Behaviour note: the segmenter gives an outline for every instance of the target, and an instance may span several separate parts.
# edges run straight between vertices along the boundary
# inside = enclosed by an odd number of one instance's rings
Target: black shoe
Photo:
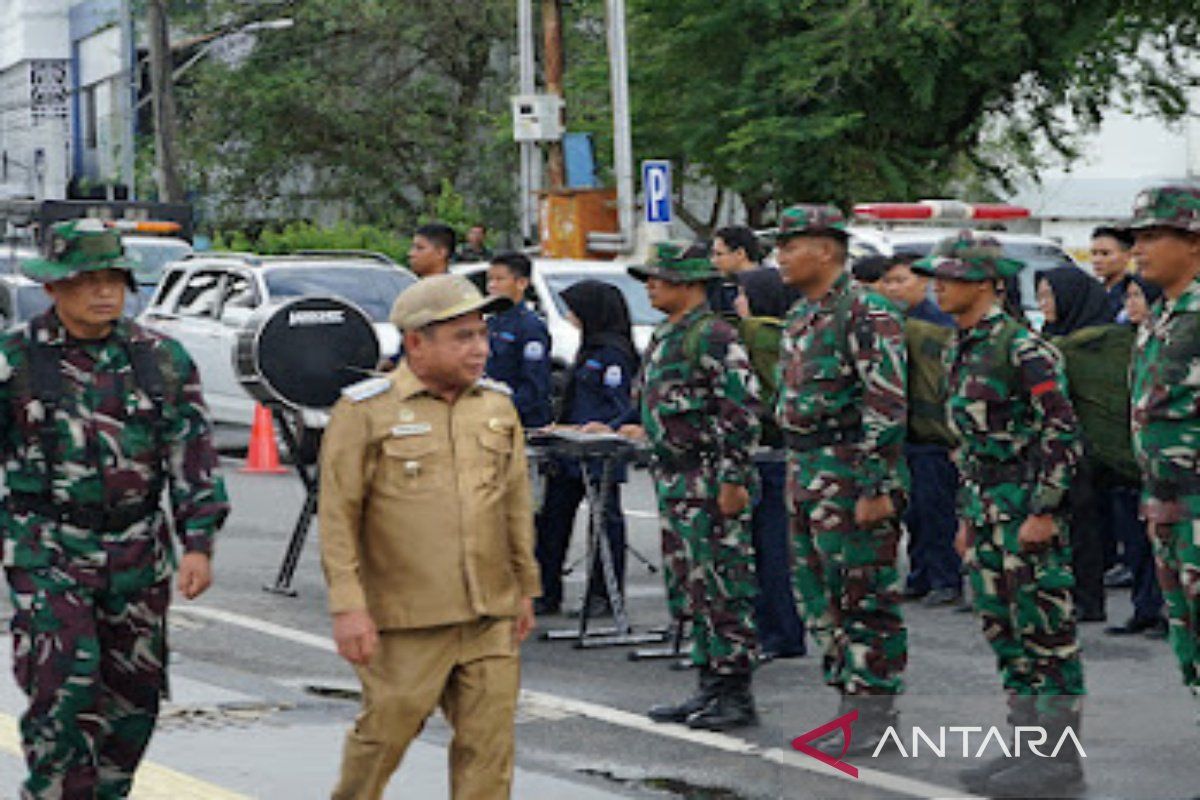
[[[991,776],[984,785],[982,793],[995,798],[1066,797],[1079,791],[1083,785],[1083,768],[1078,758],[1062,758],[1061,753],[1059,758],[1028,756],[1017,759],[1007,759],[1009,765]]]
[[[718,691],[719,675],[704,667],[699,673],[698,690],[696,694],[681,703],[675,704],[662,704],[651,707],[647,713],[651,720],[660,723],[682,723],[687,721],[690,716],[706,708],[717,696]]]
[[[999,755],[958,772],[960,780],[971,793],[982,793],[986,789],[988,780],[993,776],[1008,768],[1014,763],[1013,759]],[[1037,723],[1036,704],[1036,697],[1013,695],[1008,698],[1009,709],[1007,715],[1007,720],[1014,730],[1008,736],[1009,752],[1015,751],[1015,728],[1022,726],[1031,726]]]
[[[751,688],[751,676],[749,672],[741,674],[718,676],[717,695],[702,709],[687,717],[688,728],[721,732],[759,724]]]
[[[1166,640],[1169,636],[1169,624],[1166,619],[1161,617],[1156,620],[1154,625],[1144,631],[1145,638],[1153,640]]]
[[[544,597],[534,598],[533,605],[534,612],[536,616],[556,615],[560,613],[562,604],[558,601],[548,599]]]
[[[873,753],[889,728],[897,725],[899,717],[895,707],[895,695],[867,695],[863,696],[851,695],[850,706],[859,710],[859,718],[854,726],[853,735],[847,747],[840,730],[831,731],[831,736],[823,737],[812,745],[822,752],[835,758],[855,756]]]
[[[947,606],[957,604],[961,599],[961,591],[953,588],[941,588],[932,590],[924,599],[923,604],[930,607]]]
[[[807,652],[804,646],[797,647],[790,647],[782,649],[763,649],[760,655],[760,660],[765,663],[777,659],[787,659],[798,658],[806,656]]]
[[[1077,606],[1075,609],[1075,615],[1076,621],[1081,623],[1104,622],[1108,621],[1106,611],[1093,609],[1084,611]]]
[[[1123,564],[1118,564],[1110,569],[1104,574],[1103,585],[1107,588],[1115,589],[1132,587],[1134,580],[1133,574],[1129,568]]]
[[[1130,617],[1123,625],[1106,627],[1104,633],[1114,636],[1124,636],[1145,633],[1160,628],[1165,633],[1167,625],[1166,620],[1161,617],[1147,618]]]
[[[928,595],[930,590],[927,588],[918,588],[910,586],[906,586],[902,595],[905,600],[915,600],[923,598]]]

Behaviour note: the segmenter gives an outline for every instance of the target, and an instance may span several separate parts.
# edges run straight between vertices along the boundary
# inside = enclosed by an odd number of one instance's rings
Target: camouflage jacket
[[[1186,495],[1200,496],[1200,279],[1196,279],[1174,303],[1162,298],[1155,307],[1151,319],[1139,332],[1131,367],[1131,420],[1134,449],[1144,477],[1143,494],[1147,519],[1158,522],[1174,522],[1184,518],[1184,510],[1177,500]]]
[[[823,449],[834,450],[839,459],[848,459],[860,494],[871,497],[907,489],[907,472],[903,458],[907,413],[907,354],[901,318],[894,306],[883,298],[851,283],[848,274],[842,274],[824,297],[816,301],[799,300],[789,312],[780,350],[780,390],[776,408],[777,419],[788,434],[807,436],[831,430],[861,430],[861,439],[852,443],[831,445]]]
[[[962,440],[954,455],[962,475],[959,502],[960,515],[975,523],[1000,522],[1059,510],[1082,452],[1075,413],[1069,399],[1061,355],[1054,347],[995,307],[974,327],[959,331],[946,352],[950,422]],[[1002,335],[1005,324],[1013,326],[1011,336]],[[994,490],[1003,484],[1005,491]]]
[[[54,440],[57,452],[49,486],[41,435],[44,404],[33,395],[29,372],[29,346],[24,328],[0,337],[0,446],[9,493],[28,497],[49,494],[55,507],[116,512],[144,505],[153,486],[167,480],[176,531],[185,551],[211,552],[214,536],[229,511],[223,480],[216,474],[217,458],[196,368],[179,343],[155,335],[127,320],[118,321],[111,335],[98,343],[71,340],[52,309],[31,321],[28,336],[61,349],[62,396],[57,407]],[[169,575],[173,559],[165,515],[155,512],[120,531],[96,531],[17,507],[12,496],[0,511],[4,533],[4,565],[31,569],[51,565],[129,571],[150,582]],[[161,428],[151,398],[136,384],[127,345],[136,340],[152,340],[165,387]],[[167,475],[162,475],[159,435],[166,439]]]
[[[757,413],[757,385],[746,352],[738,341],[736,331],[714,315],[705,304],[689,312],[677,322],[663,322],[652,337],[634,390],[640,405],[642,422],[654,457],[664,467],[698,461],[715,469],[718,482],[752,486],[756,476],[750,453],[757,443],[760,429]],[[687,333],[699,324],[705,327],[690,337]],[[696,352],[686,352],[695,345]],[[691,471],[686,468],[671,471]]]

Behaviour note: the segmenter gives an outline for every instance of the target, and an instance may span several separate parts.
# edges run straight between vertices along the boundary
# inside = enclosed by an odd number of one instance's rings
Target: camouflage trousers
[[[898,694],[902,689],[901,674],[907,662],[907,632],[900,612],[899,581],[896,561],[900,532],[898,516],[869,530],[862,529],[854,522],[855,497],[838,495],[817,497],[800,488],[810,483],[795,462],[789,464],[788,498],[793,552],[793,581],[797,601],[808,628],[822,652],[825,683],[846,694]]]
[[[22,798],[124,798],[130,793],[134,773],[152,734],[165,684],[165,619],[170,597],[170,581],[161,581],[148,587],[116,592],[105,578],[79,578],[57,568],[30,570],[9,568],[8,579],[14,611],[12,626],[15,678],[30,702],[19,724],[29,775],[22,788]]]
[[[1079,709],[1085,685],[1076,634],[1072,594],[1074,582],[1066,519],[1057,518],[1061,533],[1051,542],[1033,550],[1022,550],[1017,536],[1024,519],[972,527],[966,559],[976,610],[981,618],[983,633],[995,653],[1004,689],[1012,696],[1036,696],[1036,710],[1047,715]]]
[[[1149,532],[1154,549],[1158,581],[1163,593],[1170,622],[1169,631],[1170,643],[1180,665],[1184,682],[1196,696],[1200,699],[1200,496],[1190,496],[1179,499],[1191,518],[1171,523],[1150,523]]]
[[[748,507],[735,518],[724,518],[717,505],[718,483],[703,471],[680,474],[656,471],[655,476],[662,535],[663,562],[669,610],[675,620],[691,620],[691,661],[721,674],[741,674],[751,671],[758,656],[758,641],[753,619],[753,605],[757,590],[750,524],[752,508]]]

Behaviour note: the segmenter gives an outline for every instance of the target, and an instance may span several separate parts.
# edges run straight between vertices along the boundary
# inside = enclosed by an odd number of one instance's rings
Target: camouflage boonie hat
[[[647,264],[628,266],[628,273],[642,282],[652,277],[673,283],[688,283],[705,282],[719,277],[719,270],[706,258],[684,258],[684,248],[674,243],[660,243],[655,246],[655,252]]]
[[[844,241],[850,237],[846,229],[847,219],[840,209],[833,205],[805,204],[797,204],[789,207],[782,212],[775,239],[780,242],[799,236],[830,236]]]
[[[1200,233],[1200,187],[1180,186],[1165,186],[1146,189],[1139,193],[1134,202],[1133,217],[1126,225],[1128,229],[1135,230],[1156,227],[1166,227],[1191,232]]]
[[[1019,273],[1024,266],[1023,262],[1006,257],[1001,244],[996,238],[964,229],[955,236],[944,239],[936,245],[930,255],[910,266],[913,272],[934,277],[970,282],[980,282],[1012,277]]]
[[[113,269],[124,270],[130,287],[136,290],[133,274],[133,264],[125,258],[119,232],[105,227],[99,220],[80,219],[53,224],[47,235],[42,258],[32,259],[23,264],[22,270],[30,278],[40,283],[47,284],[69,279],[83,273]]]

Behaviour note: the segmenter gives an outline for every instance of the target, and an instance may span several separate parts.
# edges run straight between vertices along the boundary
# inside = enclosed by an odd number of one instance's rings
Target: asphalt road
[[[235,506],[216,555],[216,585],[197,603],[177,602],[172,631],[176,696],[148,757],[180,780],[199,780],[198,787],[155,790],[149,777],[140,797],[326,797],[337,770],[342,734],[355,715],[357,685],[352,671],[332,652],[314,531],[296,569],[294,598],[262,590],[273,581],[304,493],[296,475],[243,475],[236,460],[226,459],[224,469]],[[952,734],[944,758],[924,750],[914,759],[890,749],[876,758],[850,759],[860,774],[854,779],[791,749],[791,739],[834,718],[837,698],[822,685],[814,656],[765,664],[755,678],[762,725],[731,735],[697,734],[679,726],[653,726],[641,714],[649,704],[689,693],[696,678],[662,660],[631,662],[628,647],[583,650],[539,639],[524,645],[523,698],[518,724],[518,797],[797,798],[962,797],[954,773],[970,762],[962,756],[961,734]],[[1090,624],[1082,629],[1088,696],[1084,740],[1089,798],[1193,798],[1198,792],[1196,704],[1184,690],[1167,644],[1143,639],[1113,640]],[[1004,709],[992,659],[973,615],[907,605],[910,656],[900,733],[908,750],[913,725],[936,738],[940,726],[1003,726]],[[441,719],[433,719],[401,769],[394,797],[444,797],[444,746],[450,735]],[[625,498],[631,545],[657,564],[657,530],[650,481],[636,472]],[[631,615],[639,631],[666,624],[661,578],[630,558],[628,578]],[[1109,593],[1109,619],[1121,621],[1130,611],[1126,592]],[[7,786],[19,770],[9,734],[8,754],[0,758],[0,780]],[[0,707],[10,717],[18,713],[20,698],[6,685]],[[568,603],[581,594],[581,569],[568,577]],[[539,620],[542,630],[575,624],[564,617]],[[5,750],[4,715],[0,713],[0,754]],[[572,555],[583,546],[579,528]],[[969,739],[972,755],[983,740]]]

